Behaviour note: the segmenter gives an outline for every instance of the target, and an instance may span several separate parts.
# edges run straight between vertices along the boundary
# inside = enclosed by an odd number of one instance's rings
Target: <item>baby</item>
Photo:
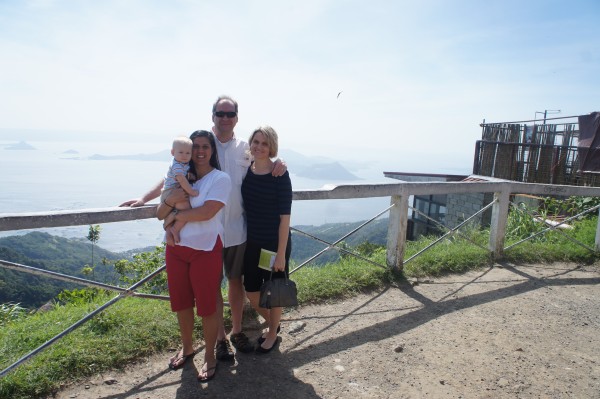
[[[198,196],[199,192],[193,188],[187,179],[188,172],[190,168],[189,162],[192,156],[192,148],[193,144],[191,140],[184,136],[180,136],[173,141],[171,153],[174,157],[165,178],[160,200],[164,203],[178,210],[189,209],[190,205],[188,200],[182,201],[172,204],[165,202],[172,190],[180,187],[190,196]],[[164,220],[164,225],[166,233],[166,240],[168,245],[174,245],[180,241],[179,233],[185,224],[184,220],[173,223],[176,214],[172,213]]]

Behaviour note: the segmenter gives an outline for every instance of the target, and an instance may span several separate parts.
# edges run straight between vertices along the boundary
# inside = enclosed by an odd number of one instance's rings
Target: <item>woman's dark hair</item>
[[[214,134],[208,131],[202,130],[198,130],[193,132],[190,136],[190,138],[192,141],[196,138],[201,137],[206,137],[211,145],[211,157],[208,163],[214,168],[221,170],[216,147],[216,141]],[[190,165],[190,172],[195,176],[197,176],[194,163],[192,158]]]

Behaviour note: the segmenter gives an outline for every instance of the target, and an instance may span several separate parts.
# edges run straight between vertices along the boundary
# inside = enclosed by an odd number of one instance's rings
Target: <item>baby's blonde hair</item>
[[[177,147],[179,145],[192,147],[194,145],[193,144],[192,140],[185,136],[178,136],[173,140],[172,147],[173,149]]]

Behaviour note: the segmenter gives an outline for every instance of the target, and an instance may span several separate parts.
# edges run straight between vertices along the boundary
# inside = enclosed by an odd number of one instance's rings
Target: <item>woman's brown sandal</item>
[[[247,336],[242,332],[234,334],[231,334],[230,338],[231,344],[235,347],[237,351],[244,353],[249,353],[254,350],[254,346],[250,342]]]

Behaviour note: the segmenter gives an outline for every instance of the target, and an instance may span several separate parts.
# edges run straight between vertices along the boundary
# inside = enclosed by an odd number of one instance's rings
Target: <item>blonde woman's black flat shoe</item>
[[[278,345],[279,341],[279,337],[277,337],[277,338],[271,347],[266,349],[261,346],[262,344],[263,343],[258,344],[255,351],[259,354],[266,354],[270,352]]]
[[[266,339],[262,336],[260,336],[257,340],[257,342],[259,346],[262,345],[262,344],[265,340]],[[279,334],[281,330],[281,325],[279,325],[277,329],[277,334]]]

